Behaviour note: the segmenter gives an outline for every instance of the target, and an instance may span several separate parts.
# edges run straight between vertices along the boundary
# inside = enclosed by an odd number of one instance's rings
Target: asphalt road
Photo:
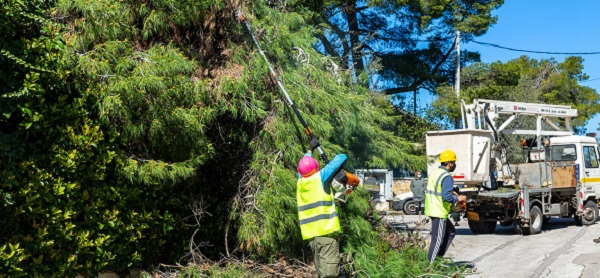
[[[446,256],[452,258],[455,263],[472,265],[474,274],[467,277],[509,277],[513,278],[524,277],[564,278],[577,277],[591,278],[596,277],[600,278],[600,244],[594,243],[592,239],[600,237],[600,223],[585,227],[577,226],[572,218],[552,218],[549,223],[545,225],[541,234],[525,236],[515,233],[512,226],[506,227],[497,226],[494,234],[474,234],[469,230],[466,220],[461,220],[456,228],[457,235]],[[401,216],[386,216],[387,220],[399,229],[417,229],[428,235],[430,227],[429,223],[421,226],[414,223],[426,217],[399,215]]]

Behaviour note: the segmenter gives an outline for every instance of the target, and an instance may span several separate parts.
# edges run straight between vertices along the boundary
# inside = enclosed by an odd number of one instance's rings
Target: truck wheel
[[[494,232],[496,227],[496,221],[478,221],[468,220],[468,224],[471,231],[475,234],[490,234]]]
[[[591,200],[588,200],[585,204],[583,214],[581,218],[582,221],[581,221],[583,225],[590,225],[595,223],[598,217],[598,207],[597,203]]]
[[[481,233],[481,223],[480,221],[468,220],[468,225],[473,234],[477,234]]]
[[[514,225],[514,230],[516,234],[523,234],[523,228],[522,224],[516,221],[512,224]]]
[[[537,206],[532,206],[530,210],[530,220],[529,227],[523,227],[523,230],[524,234],[536,234],[540,233],[543,225],[543,215],[539,207]]]
[[[543,219],[543,225],[545,225],[550,221],[551,217],[549,216],[544,216]]]
[[[481,233],[484,234],[489,234],[494,233],[497,223],[497,221],[482,221],[480,222],[481,228]]]
[[[575,222],[577,226],[581,226],[582,224],[582,217],[575,214],[576,215],[573,215]]]
[[[415,201],[411,199],[410,199],[406,201],[403,208],[403,212],[407,215],[415,215],[417,214],[418,206],[418,202]]]
[[[400,211],[404,208],[400,206],[400,202],[399,201],[394,199],[393,201],[392,199],[391,206],[394,211]]]

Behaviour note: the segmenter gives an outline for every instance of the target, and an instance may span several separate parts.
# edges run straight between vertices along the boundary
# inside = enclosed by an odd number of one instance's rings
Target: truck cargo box
[[[519,186],[526,185],[530,188],[543,188],[548,187],[557,189],[560,188],[575,188],[577,185],[575,175],[576,170],[574,165],[565,165],[561,166],[557,165],[552,166],[545,162],[539,162],[535,163],[531,163],[508,165],[514,174]]]
[[[439,157],[440,153],[448,149],[454,151],[457,156],[457,167],[453,173],[454,182],[466,184],[477,184],[485,182],[489,180],[490,156],[490,152],[492,137],[491,131],[485,130],[451,130],[447,131],[429,131],[426,135],[426,153],[429,159],[434,159],[429,163],[428,170],[430,174],[436,168],[440,166]]]
[[[537,188],[547,187],[552,184],[552,180],[551,169],[545,162],[537,162],[535,163],[513,164],[509,166],[514,175],[515,180],[517,180],[519,186],[525,185],[532,189]]]
[[[552,168],[552,188],[576,188],[577,184],[576,175],[576,167],[573,165],[569,166],[557,167],[556,166]]]

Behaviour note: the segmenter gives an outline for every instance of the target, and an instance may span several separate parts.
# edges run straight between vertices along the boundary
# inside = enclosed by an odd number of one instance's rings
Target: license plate
[[[477,212],[467,211],[467,216],[468,220],[480,221],[479,216]]]

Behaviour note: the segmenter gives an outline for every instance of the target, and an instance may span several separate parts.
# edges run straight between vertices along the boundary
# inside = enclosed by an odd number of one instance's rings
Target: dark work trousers
[[[431,243],[428,255],[429,262],[433,262],[437,256],[443,257],[451,244],[453,239],[456,234],[455,228],[451,222],[447,219],[431,217],[432,222],[431,239]]]
[[[319,278],[337,278],[339,274],[340,266],[339,245],[336,239],[325,236],[321,236],[319,237],[315,237],[309,244],[313,252],[314,261],[317,272]]]

